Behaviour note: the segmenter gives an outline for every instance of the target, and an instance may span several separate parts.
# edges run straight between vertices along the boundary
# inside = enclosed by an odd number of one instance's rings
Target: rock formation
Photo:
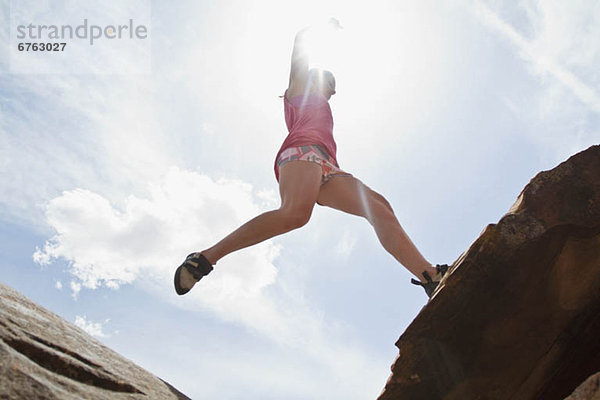
[[[600,373],[597,373],[589,378],[582,384],[568,397],[564,400],[600,400]]]
[[[138,399],[190,400],[171,386],[109,349],[83,331],[54,314],[40,307],[5,285],[0,284],[0,399],[21,400],[43,400],[48,399],[77,400],[86,399],[101,400]]]
[[[511,209],[498,223],[487,226],[483,233],[455,263],[436,293],[395,344],[400,351],[380,400],[559,400],[590,399],[573,392],[585,380],[600,370],[600,146],[594,146],[575,155],[552,170],[539,173],[524,189]],[[590,384],[598,383],[597,374]],[[594,387],[586,389],[593,396]]]

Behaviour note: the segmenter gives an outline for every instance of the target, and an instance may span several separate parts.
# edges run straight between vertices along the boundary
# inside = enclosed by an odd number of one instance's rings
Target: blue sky
[[[600,5],[594,1],[374,1],[352,4],[342,1],[234,1],[126,2],[2,1],[0,34],[0,280],[77,325],[195,399],[374,399],[383,387],[397,353],[394,342],[427,301],[423,290],[409,284],[410,274],[384,252],[367,222],[319,206],[307,227],[222,259],[213,273],[186,297],[177,297],[172,287],[173,270],[189,252],[207,247],[246,220],[279,204],[272,160],[286,133],[280,96],[286,88],[293,35],[305,25],[337,17],[345,28],[329,40],[330,51],[316,49],[315,64],[329,67],[337,77],[337,94],[331,99],[340,165],[389,199],[401,223],[427,258],[434,263],[453,262],[489,223],[495,223],[510,207],[526,183],[540,170],[548,169],[600,140]],[[55,60],[38,53],[34,62],[16,53],[13,27],[19,18],[36,23],[121,22],[132,18],[149,24],[147,41],[100,42]]]

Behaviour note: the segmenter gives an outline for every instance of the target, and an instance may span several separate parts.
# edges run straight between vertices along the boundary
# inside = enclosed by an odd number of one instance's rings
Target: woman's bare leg
[[[279,186],[281,199],[281,205],[279,209],[263,213],[243,225],[213,246],[201,252],[212,265],[226,255],[240,249],[254,245],[272,237],[282,234],[305,225],[309,220],[320,190],[322,175],[321,166],[315,163],[304,161],[292,161],[283,165],[280,170]]]
[[[361,216],[367,219],[373,227],[381,243],[386,250],[420,280],[425,281],[422,272],[426,271],[434,278],[437,272],[435,268],[419,251],[402,228],[395,215],[392,208],[385,198],[365,185],[359,180],[353,177],[333,177],[325,184],[321,188],[318,198],[318,202],[323,205],[355,215]]]

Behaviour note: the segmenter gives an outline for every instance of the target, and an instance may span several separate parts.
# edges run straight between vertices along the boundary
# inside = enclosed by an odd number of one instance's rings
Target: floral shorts
[[[321,166],[322,172],[322,184],[326,183],[333,177],[351,177],[352,175],[342,170],[338,167],[333,159],[322,146],[316,145],[304,145],[306,146],[292,147],[283,150],[277,160],[277,168],[279,169],[288,162],[297,160],[317,163]]]

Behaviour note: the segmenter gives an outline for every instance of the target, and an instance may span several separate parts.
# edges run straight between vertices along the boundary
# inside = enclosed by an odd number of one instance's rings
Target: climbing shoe
[[[424,271],[422,274],[426,281],[425,283],[415,279],[411,279],[411,283],[423,287],[428,297],[431,298],[438,286],[442,277],[448,272],[449,266],[445,264],[441,265],[436,265],[436,271],[437,269],[436,278],[439,277],[439,279],[434,281],[428,272]]]
[[[210,273],[213,269],[213,267],[209,261],[200,253],[193,253],[188,255],[186,259],[176,270],[174,278],[174,284],[177,295],[183,295],[190,291],[195,284],[203,277]]]

